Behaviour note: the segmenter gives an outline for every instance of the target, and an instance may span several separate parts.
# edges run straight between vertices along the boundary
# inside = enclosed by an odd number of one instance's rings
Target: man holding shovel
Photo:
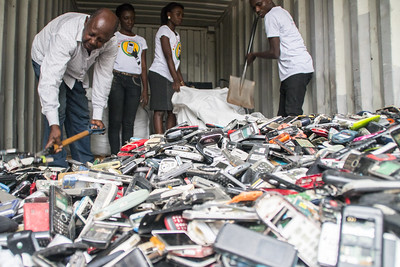
[[[276,6],[272,0],[249,0],[250,5],[260,18],[264,18],[265,28],[266,34],[269,41],[269,50],[261,52],[252,52],[247,55],[247,61],[249,65],[258,57],[268,59],[278,59],[279,75],[281,81],[280,94],[280,98],[278,116],[300,115],[303,114],[302,106],[303,104],[307,86],[311,79],[314,71],[312,59],[305,46],[302,38],[289,12],[279,6]]]

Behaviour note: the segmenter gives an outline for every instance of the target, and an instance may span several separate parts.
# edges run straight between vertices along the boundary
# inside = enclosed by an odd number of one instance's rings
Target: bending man
[[[86,90],[89,86],[88,70],[94,63],[94,69],[92,87],[92,95],[93,113],[91,123],[96,128],[104,128],[102,120],[103,111],[106,106],[113,76],[112,72],[117,50],[116,40],[113,36],[118,26],[118,18],[110,9],[99,9],[91,16],[79,13],[66,13],[49,22],[35,37],[32,46],[31,54],[35,75],[39,79],[38,91],[44,116],[44,136],[43,143],[46,149],[54,144],[61,145],[63,124],[65,126],[65,130],[68,137],[88,129],[90,117]],[[89,136],[70,144],[71,154],[73,159],[83,163],[94,161],[90,146],[90,140]],[[53,165],[57,166],[68,167],[66,160],[66,152],[62,147],[55,152],[62,152],[54,155]]]

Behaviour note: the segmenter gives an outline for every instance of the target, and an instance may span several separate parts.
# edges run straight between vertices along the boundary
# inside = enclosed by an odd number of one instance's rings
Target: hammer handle
[[[62,141],[62,146],[66,146],[72,143],[89,135],[91,133],[87,130],[85,130],[73,136]],[[54,151],[55,151],[60,147],[57,144],[54,144]]]

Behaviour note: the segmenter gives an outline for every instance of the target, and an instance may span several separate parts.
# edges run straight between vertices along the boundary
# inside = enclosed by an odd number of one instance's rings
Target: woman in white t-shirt
[[[132,30],[135,20],[135,12],[134,7],[130,4],[122,4],[116,8],[116,14],[120,21],[120,30],[114,34],[118,41],[118,52],[113,71],[114,76],[108,101],[109,113],[109,125],[108,134],[111,150],[111,154],[117,154],[121,146],[133,136],[133,128],[137,110],[140,103],[144,106],[148,104],[148,85],[146,59],[147,42],[144,38],[135,34]],[[122,127],[122,145],[120,141],[120,130]]]
[[[303,40],[289,12],[279,6],[276,6],[272,0],[248,0],[251,6],[258,16],[264,18],[265,30],[269,43],[269,50],[261,52],[252,52],[247,55],[247,60],[249,64],[253,62],[256,57],[267,59],[278,59],[279,75],[281,81],[280,92],[280,98],[278,114],[280,116],[299,115],[303,114],[302,106],[303,104],[307,86],[311,79],[314,71],[312,58],[308,52]]]
[[[179,68],[180,62],[181,48],[180,35],[175,31],[175,27],[181,25],[183,17],[183,11],[184,7],[180,4],[175,2],[171,2],[162,9],[161,14],[161,26],[156,34],[155,41],[155,58],[149,70],[149,81],[151,90],[150,109],[154,111],[153,120],[155,133],[160,134],[164,134],[163,123],[163,117],[167,112],[166,129],[171,128],[176,125],[176,118],[172,111],[173,107],[171,100],[173,93],[180,91],[180,86],[185,85]]]

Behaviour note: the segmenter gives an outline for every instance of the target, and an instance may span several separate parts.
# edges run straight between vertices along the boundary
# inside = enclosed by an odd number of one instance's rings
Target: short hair
[[[134,8],[131,4],[127,3],[126,3],[119,5],[116,9],[116,16],[119,17],[121,16],[124,11],[131,11],[135,13],[135,9]]]
[[[184,9],[184,6],[182,4],[174,2],[172,2],[166,5],[166,6],[162,8],[161,13],[161,25],[166,25],[168,21],[168,18],[167,13],[172,11],[174,8],[179,7],[183,9]]]

